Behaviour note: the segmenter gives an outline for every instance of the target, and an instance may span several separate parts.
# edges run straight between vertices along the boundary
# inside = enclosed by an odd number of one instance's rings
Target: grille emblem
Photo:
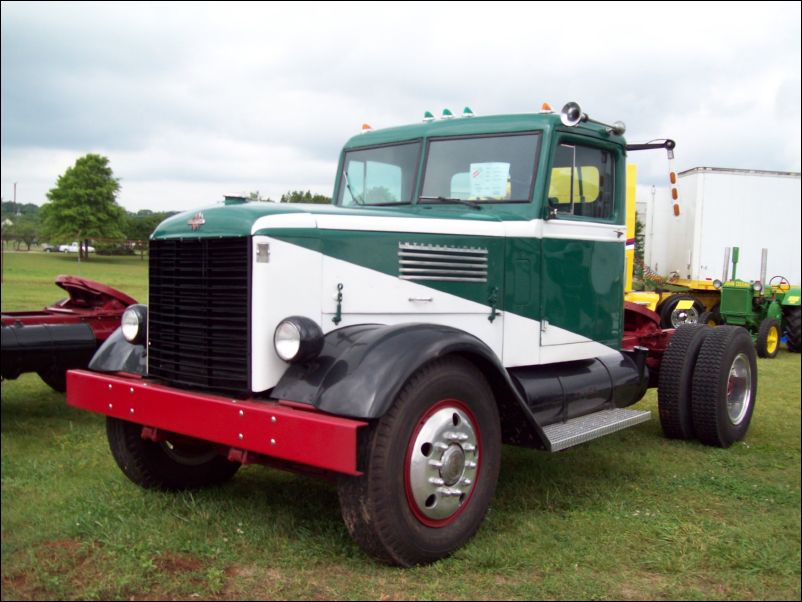
[[[205,220],[202,212],[197,212],[186,224],[190,225],[193,231],[197,231],[201,225],[205,224]]]

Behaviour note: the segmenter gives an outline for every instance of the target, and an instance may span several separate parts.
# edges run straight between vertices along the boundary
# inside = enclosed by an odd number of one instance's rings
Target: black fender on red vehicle
[[[146,372],[146,351],[145,346],[128,342],[122,334],[122,329],[118,328],[98,349],[88,366],[90,370],[101,372],[122,372],[144,376]]]

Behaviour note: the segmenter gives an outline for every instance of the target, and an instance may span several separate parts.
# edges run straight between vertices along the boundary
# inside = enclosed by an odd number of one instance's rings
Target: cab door
[[[547,216],[543,223],[541,265],[541,363],[599,356],[612,348],[619,349],[623,328],[623,309],[625,245],[624,180],[624,157],[621,147],[581,136],[564,134],[558,138],[552,155],[547,198]]]

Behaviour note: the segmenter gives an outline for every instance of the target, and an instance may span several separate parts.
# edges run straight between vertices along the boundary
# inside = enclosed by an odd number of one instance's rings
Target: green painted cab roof
[[[345,150],[356,148],[431,137],[476,135],[498,133],[508,133],[538,130],[550,130],[557,129],[599,137],[624,144],[623,137],[608,134],[604,126],[596,123],[586,122],[576,127],[566,127],[561,124],[559,113],[532,113],[465,117],[455,117],[373,130],[358,134],[349,139],[344,146]]]

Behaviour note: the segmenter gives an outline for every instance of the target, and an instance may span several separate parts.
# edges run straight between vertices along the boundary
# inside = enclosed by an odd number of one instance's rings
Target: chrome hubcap
[[[446,485],[451,486],[457,484],[464,472],[466,462],[465,458],[465,454],[461,446],[455,444],[449,446],[447,450],[443,453],[442,460],[442,466],[439,470],[440,474]]]
[[[727,386],[727,410],[728,416],[732,424],[737,426],[742,422],[746,415],[751,402],[751,368],[747,356],[741,352],[735,358],[731,366],[728,377]]]
[[[420,514],[430,520],[444,520],[455,514],[468,499],[474,489],[479,461],[478,439],[475,428],[466,412],[456,406],[446,406],[436,411],[425,420],[412,443],[409,465],[408,483],[412,500]]]
[[[676,328],[680,325],[685,323],[692,324],[698,323],[699,313],[695,308],[692,307],[688,309],[678,310],[674,310],[671,315],[672,326]]]

